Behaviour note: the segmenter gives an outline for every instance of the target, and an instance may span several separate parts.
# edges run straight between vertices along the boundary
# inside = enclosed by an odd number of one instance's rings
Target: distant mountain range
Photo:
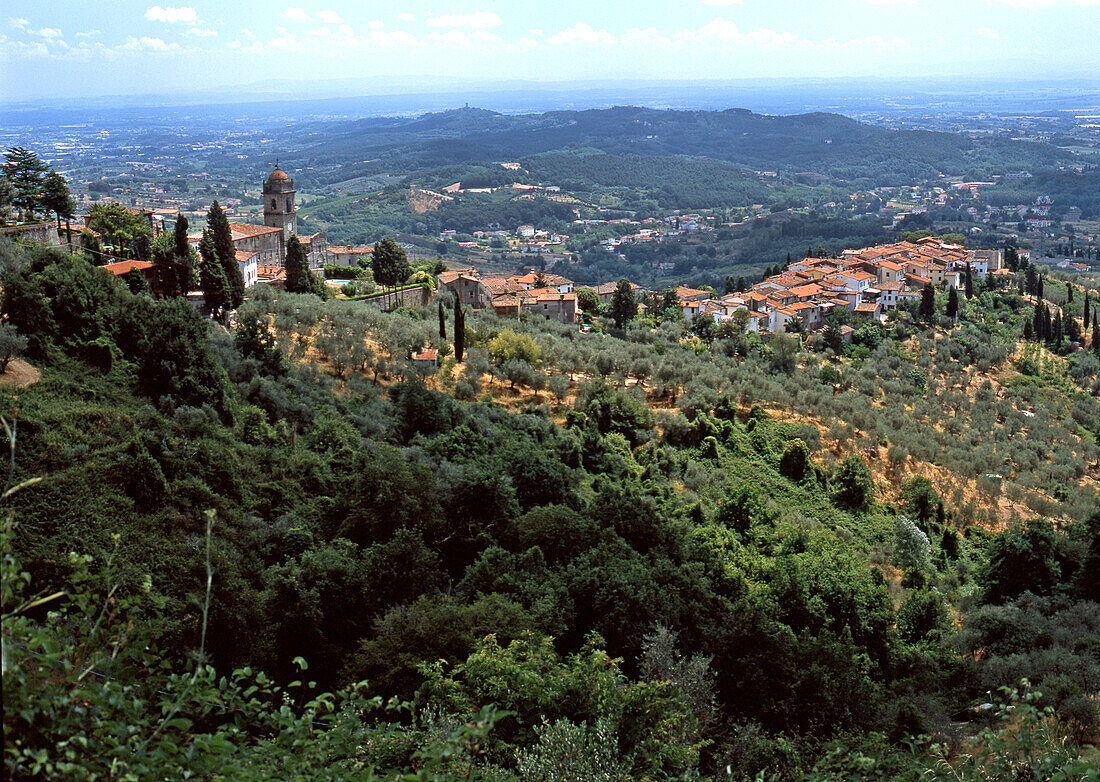
[[[477,161],[516,160],[551,152],[602,153],[621,156],[682,156],[707,158],[750,168],[815,173],[839,180],[868,179],[877,184],[913,183],[943,175],[984,176],[1022,168],[1055,166],[1073,160],[1073,155],[1051,145],[929,131],[897,131],[862,123],[838,114],[814,113],[783,116],[761,115],[741,108],[718,111],[681,111],[631,107],[511,115],[470,107],[411,118],[370,118],[348,122],[316,123],[288,130],[289,138],[301,152],[289,158],[304,165],[348,164],[358,172],[344,171],[340,175],[368,173],[368,169],[405,171]]]

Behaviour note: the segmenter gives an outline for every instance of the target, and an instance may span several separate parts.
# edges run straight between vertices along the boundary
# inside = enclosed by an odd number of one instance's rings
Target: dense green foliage
[[[1039,520],[996,537],[969,523],[983,516],[940,485],[910,483],[900,508],[886,502],[863,456],[829,457],[817,426],[780,421],[753,403],[780,399],[821,412],[832,403],[844,441],[868,447],[887,435],[908,451],[983,470],[990,459],[1027,493],[1076,462],[1020,455],[1010,432],[994,441],[981,421],[1002,415],[1011,431],[1017,397],[956,393],[948,380],[972,364],[1003,361],[974,320],[952,337],[902,355],[897,334],[866,335],[835,378],[818,380],[815,357],[788,338],[782,362],[753,337],[693,338],[677,323],[631,323],[623,339],[528,319],[469,318],[463,381],[543,388],[549,375],[575,391],[560,426],[538,396],[512,413],[490,398],[466,403],[428,386],[404,357],[440,340],[437,307],[386,313],[358,304],[256,288],[240,312],[235,338],[183,302],[138,295],[83,259],[3,247],[3,313],[24,334],[43,379],[4,398],[5,417],[17,416],[14,482],[43,478],[2,500],[19,525],[6,532],[5,587],[5,682],[5,763],[13,778],[73,778],[81,764],[146,775],[275,778],[292,751],[302,778],[379,778],[678,779],[694,775],[806,779],[979,777],[1014,761],[1084,777],[1091,767],[1072,746],[1056,747],[1050,721],[1021,704],[1018,719],[975,738],[990,754],[971,764],[967,732],[953,722],[989,690],[1031,675],[1043,681],[1045,702],[1085,740],[1094,734],[1097,665],[1096,628],[1091,588],[1100,528],[1085,488],[1048,500],[1043,515],[1063,515],[1067,533]],[[1094,457],[1095,401],[1072,385],[1007,391],[1042,405],[1025,440]],[[959,421],[969,416],[989,455],[976,458]],[[948,604],[971,613],[958,634],[944,618]],[[66,593],[36,607],[18,570],[44,595]],[[902,584],[883,577],[889,564],[905,565]],[[656,399],[679,409],[653,414]],[[916,384],[914,362],[929,376]]]

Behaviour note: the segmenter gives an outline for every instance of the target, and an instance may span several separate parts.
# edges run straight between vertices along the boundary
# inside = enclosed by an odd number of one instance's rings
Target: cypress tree
[[[1071,313],[1063,312],[1063,332],[1067,341],[1072,342],[1081,342],[1082,331],[1076,318]]]
[[[1089,327],[1090,323],[1089,316],[1090,318],[1090,298],[1088,289],[1086,289],[1083,305],[1083,327],[1086,331]]]
[[[447,338],[446,335],[446,321],[443,303],[441,299],[438,303],[438,311],[439,333],[441,341],[445,342]]]
[[[227,309],[237,309],[244,300],[244,280],[236,259],[236,249],[232,240],[231,230],[227,219],[217,200],[214,200],[207,216],[207,227],[212,237],[214,254],[221,265],[228,285],[228,294]]]
[[[959,305],[957,291],[953,286],[949,292],[946,313],[948,317],[957,320]]]
[[[1067,282],[1066,284],[1067,296],[1067,303],[1068,303],[1073,301],[1073,288],[1072,284]]]
[[[919,317],[927,323],[931,323],[935,315],[935,295],[930,283],[926,283],[922,289],[920,306],[919,307]]]
[[[289,293],[312,293],[324,297],[322,285],[312,274],[309,269],[307,255],[297,236],[291,236],[287,246],[287,255],[285,268],[286,278],[285,288]]]
[[[1037,295],[1039,299],[1042,299],[1044,295],[1044,281],[1042,276],[1040,275],[1037,281]]]
[[[187,234],[189,226],[187,218],[180,212],[177,216],[174,230],[175,252],[177,256],[185,256],[189,254],[190,247]]]
[[[174,232],[174,257],[171,262],[172,266],[171,275],[173,286],[179,295],[185,296],[191,289],[195,281],[195,273],[194,252],[189,243],[187,234],[189,226],[188,220],[183,214],[178,212]]]
[[[224,272],[224,268],[217,257],[213,237],[208,229],[203,232],[199,247],[200,259],[200,283],[203,291],[205,304],[208,311],[215,319],[221,320],[230,298],[229,284]]]
[[[965,288],[966,298],[969,299],[973,298],[974,294],[974,285],[972,269],[969,263],[967,263],[965,271]]]
[[[465,333],[464,314],[462,308],[461,302],[457,301],[455,307],[454,344],[456,360],[461,363],[463,359]]]

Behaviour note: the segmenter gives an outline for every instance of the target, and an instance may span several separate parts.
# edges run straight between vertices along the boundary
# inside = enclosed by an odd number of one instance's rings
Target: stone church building
[[[287,244],[291,236],[296,235],[306,251],[310,269],[321,269],[325,264],[327,239],[324,234],[298,235],[294,181],[277,165],[262,184],[264,225],[235,222],[228,223],[241,272],[247,286],[257,282],[260,268],[279,269],[285,266]],[[202,233],[189,235],[190,243],[197,248]]]

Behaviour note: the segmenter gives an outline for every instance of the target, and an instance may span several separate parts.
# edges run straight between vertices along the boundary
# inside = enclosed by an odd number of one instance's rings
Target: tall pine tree
[[[195,252],[189,243],[187,234],[189,225],[186,217],[178,212],[171,245],[166,245],[159,240],[155,244],[153,257],[157,282],[156,287],[159,294],[163,296],[185,296],[195,284],[196,272]]]
[[[34,212],[44,208],[43,199],[44,177],[48,169],[35,152],[17,146],[8,148],[4,156],[5,161],[2,167],[2,173],[10,182],[12,193],[11,204],[24,213],[25,220],[33,219]]]
[[[244,280],[236,256],[236,249],[233,243],[231,230],[227,219],[217,200],[214,200],[207,216],[207,228],[212,238],[214,255],[222,267],[224,276],[228,284],[228,298],[226,307],[229,311],[238,308],[244,300]]]
[[[324,298],[323,283],[314,277],[308,266],[308,256],[297,236],[292,236],[287,244],[287,253],[285,269],[286,277],[285,288],[287,292],[296,293],[311,293]]]
[[[204,296],[205,305],[211,316],[221,321],[228,310],[231,297],[229,282],[226,278],[224,268],[217,255],[215,243],[211,231],[208,229],[203,231],[199,247],[200,261],[200,281]]]
[[[931,323],[935,315],[935,296],[934,291],[930,283],[926,283],[922,289],[918,314],[921,320],[927,323]]]

